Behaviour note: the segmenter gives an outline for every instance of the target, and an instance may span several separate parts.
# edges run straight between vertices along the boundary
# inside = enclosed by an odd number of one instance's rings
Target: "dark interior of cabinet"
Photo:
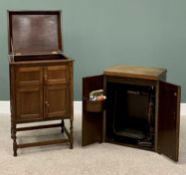
[[[18,56],[14,56],[13,60],[17,62],[20,61],[33,61],[48,60],[62,60],[67,59],[64,55],[58,54],[51,55],[53,54],[49,55],[34,55],[22,56],[24,55]]]
[[[116,83],[111,83],[110,81],[107,85],[107,100],[106,123],[106,138],[108,141],[117,142],[125,144],[130,144],[141,147],[145,147],[149,149],[154,149],[155,121],[155,88],[152,86],[144,86],[124,84]]]

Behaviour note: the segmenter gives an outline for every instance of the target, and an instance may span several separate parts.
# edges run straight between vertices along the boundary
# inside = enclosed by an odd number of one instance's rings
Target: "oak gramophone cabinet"
[[[83,80],[83,102],[82,145],[88,145],[97,142],[106,142],[119,144],[154,151],[163,154],[176,161],[178,161],[179,146],[179,132],[180,110],[180,98],[181,92],[180,87],[166,82],[166,69],[141,67],[137,66],[120,65],[118,66],[114,66],[105,70],[103,74],[98,76],[86,77]],[[106,97],[106,100],[102,101],[94,101],[90,99],[90,95],[92,92],[103,88],[103,93]]]
[[[11,136],[13,140],[13,146],[14,156],[17,156],[17,149],[26,147],[65,143],[69,144],[70,148],[73,148],[73,61],[63,54],[63,48],[61,30],[61,11],[8,11],[8,20],[9,34],[8,38],[9,48],[9,61],[10,83],[11,118]],[[18,143],[16,137],[16,132],[21,131],[34,130],[46,128],[52,128],[54,127],[60,127],[64,137],[59,139],[48,140],[36,142],[24,143]],[[42,121],[48,121],[50,120],[58,120],[58,123],[54,122],[53,124],[43,124]],[[69,130],[65,125],[66,119],[70,123]],[[32,122],[31,126],[24,126],[21,124]],[[33,122],[39,122],[39,125],[35,125]]]

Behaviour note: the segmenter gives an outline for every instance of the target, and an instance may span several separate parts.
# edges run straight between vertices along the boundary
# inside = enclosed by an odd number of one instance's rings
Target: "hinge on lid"
[[[23,54],[19,52],[14,54],[17,56],[19,56]]]
[[[53,54],[57,54],[59,52],[55,51],[50,52]]]

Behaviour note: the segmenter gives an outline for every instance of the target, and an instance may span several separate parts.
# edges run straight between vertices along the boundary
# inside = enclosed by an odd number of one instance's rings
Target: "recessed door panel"
[[[44,78],[45,76],[45,84],[48,85],[64,84],[68,83],[69,81],[69,71],[67,65],[61,65],[57,66],[49,66],[45,67]]]
[[[45,106],[45,117],[48,118],[62,118],[69,117],[70,113],[70,111],[69,90],[66,85],[52,85],[54,86],[49,86],[45,87],[45,98],[44,102]]]
[[[42,67],[34,66],[24,66],[26,67],[21,67],[17,68],[16,75],[16,79],[17,85],[30,85],[28,86],[35,85],[41,85],[43,80],[43,71]]]
[[[16,107],[17,111],[16,119],[19,121],[30,121],[39,120],[43,118],[43,91],[41,87],[40,86],[36,86],[32,87],[25,86],[23,87],[19,87],[17,90],[16,103],[17,109]]]

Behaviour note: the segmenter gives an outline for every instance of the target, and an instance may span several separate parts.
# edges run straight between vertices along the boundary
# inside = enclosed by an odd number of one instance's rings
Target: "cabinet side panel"
[[[70,91],[69,98],[70,102],[69,111],[71,119],[73,120],[74,115],[73,106],[74,94],[73,93],[74,83],[74,79],[73,66],[73,62],[70,62],[69,65],[69,75],[70,79],[69,86],[69,93]]]
[[[11,119],[11,133],[12,131],[13,125],[15,125],[16,121],[16,106],[15,108],[16,104],[16,98],[14,90],[15,92],[15,69],[13,65],[9,64],[9,73],[10,89],[10,103]]]

